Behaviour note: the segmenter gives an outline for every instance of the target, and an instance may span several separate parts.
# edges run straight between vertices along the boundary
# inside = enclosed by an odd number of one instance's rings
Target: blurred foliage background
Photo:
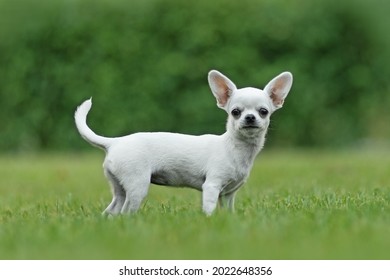
[[[294,84],[283,109],[273,115],[267,146],[298,147],[340,147],[382,143],[387,144],[390,136],[390,65],[389,2],[384,0],[361,1],[357,0],[333,1],[291,0],[243,0],[239,1],[211,0],[186,1],[176,0],[39,0],[0,0],[0,151],[80,150],[90,148],[78,135],[73,122],[74,109],[84,100],[93,96],[94,104],[89,116],[89,124],[97,133],[109,136],[117,136],[139,131],[170,131],[195,134],[223,133],[225,124],[225,112],[217,108],[207,83],[207,74],[210,69],[217,69],[232,79],[238,87],[252,86],[263,88],[267,82],[282,71],[291,71],[294,76]]]

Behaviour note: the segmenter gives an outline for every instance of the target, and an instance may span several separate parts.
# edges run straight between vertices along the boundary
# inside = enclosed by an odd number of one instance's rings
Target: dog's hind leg
[[[148,192],[150,184],[150,176],[139,176],[141,177],[134,178],[134,177],[129,177],[129,181],[125,182],[124,182],[123,186],[126,193],[126,197],[123,206],[121,210],[121,214],[127,214],[136,212],[140,207],[142,202],[146,196]],[[133,180],[130,182],[130,178]]]
[[[126,195],[126,193],[121,183],[117,177],[110,171],[106,169],[105,170],[105,174],[111,186],[113,197],[112,201],[106,209],[104,210],[103,215],[115,215],[119,214],[122,208],[125,201]]]

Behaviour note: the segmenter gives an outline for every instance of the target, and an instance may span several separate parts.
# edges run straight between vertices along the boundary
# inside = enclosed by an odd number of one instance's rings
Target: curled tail
[[[103,149],[107,150],[110,145],[112,141],[112,139],[95,134],[88,126],[86,122],[87,115],[91,108],[92,104],[92,97],[91,99],[84,101],[77,109],[74,116],[75,120],[76,126],[81,136],[88,142],[93,145]]]

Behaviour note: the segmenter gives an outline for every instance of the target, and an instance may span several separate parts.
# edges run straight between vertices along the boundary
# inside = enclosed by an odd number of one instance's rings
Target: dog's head
[[[238,89],[233,82],[221,73],[215,70],[209,71],[208,79],[211,90],[217,101],[217,105],[228,113],[228,117],[227,130],[246,138],[253,138],[258,136],[262,132],[266,131],[270,122],[270,115],[276,110],[281,108],[288,93],[292,85],[293,78],[291,73],[287,72],[282,73],[273,79],[265,86],[264,90],[249,87]]]

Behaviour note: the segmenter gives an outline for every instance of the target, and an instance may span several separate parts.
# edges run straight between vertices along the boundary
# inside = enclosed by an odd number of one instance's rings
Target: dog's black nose
[[[253,114],[249,114],[245,116],[245,119],[247,123],[254,123],[256,119],[256,118]]]

